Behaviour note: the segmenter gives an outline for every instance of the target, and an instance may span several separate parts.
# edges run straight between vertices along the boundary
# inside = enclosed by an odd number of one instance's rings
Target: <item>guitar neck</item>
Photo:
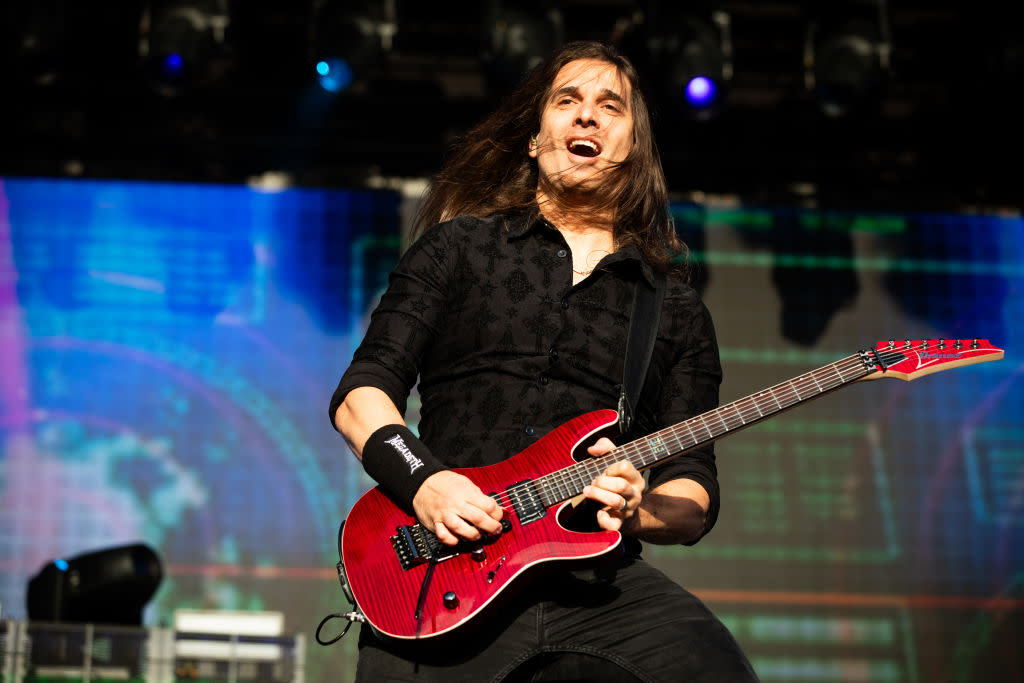
[[[752,425],[801,404],[864,378],[877,370],[875,360],[884,364],[904,359],[898,351],[883,352],[876,358],[865,351],[847,357],[768,388],[620,446],[602,457],[589,459],[537,479],[537,489],[546,506],[550,506],[579,495],[585,487],[612,464],[625,459],[642,471],[704,446],[730,433]]]

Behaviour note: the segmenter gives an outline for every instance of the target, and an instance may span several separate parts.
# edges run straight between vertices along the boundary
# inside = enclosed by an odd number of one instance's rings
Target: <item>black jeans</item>
[[[361,627],[357,682],[410,681],[524,683],[528,681],[636,681],[647,683],[678,681],[744,683],[758,679],[732,635],[701,601],[640,558],[627,556],[599,568],[583,571],[560,571],[511,584],[512,594],[503,606],[483,611],[451,634],[416,642],[398,641],[376,635],[368,625]]]

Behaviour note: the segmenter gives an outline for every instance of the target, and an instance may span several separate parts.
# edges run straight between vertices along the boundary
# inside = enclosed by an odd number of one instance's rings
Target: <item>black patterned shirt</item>
[[[372,315],[367,332],[334,394],[329,408],[331,419],[348,392],[363,385],[382,389],[405,415],[408,396],[418,377],[421,401],[419,435],[436,456],[451,467],[473,467],[493,464],[514,455],[562,423],[592,410],[616,407],[623,375],[624,356],[637,277],[653,282],[653,272],[636,247],[628,245],[605,257],[590,276],[573,286],[572,258],[563,236],[544,218],[496,216],[485,219],[461,217],[430,228],[410,247],[391,274],[388,287]],[[711,316],[696,292],[679,278],[670,274],[650,367],[635,417],[644,434],[678,422],[717,406],[721,371]],[[693,478],[707,490],[711,500],[706,531],[715,523],[719,505],[719,490],[712,446],[683,455],[650,471],[649,488],[675,478]]]

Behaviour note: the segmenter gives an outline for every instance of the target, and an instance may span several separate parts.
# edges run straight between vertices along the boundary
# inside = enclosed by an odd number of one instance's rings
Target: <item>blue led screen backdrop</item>
[[[161,623],[180,607],[282,610],[287,629],[311,634],[321,616],[346,607],[334,576],[336,526],[370,482],[327,421],[326,404],[400,251],[400,196],[387,192],[298,189],[267,193],[240,186],[5,178],[0,183],[0,600],[4,616],[23,618],[26,581],[49,560],[112,545],[144,541],[159,551],[167,576],[146,613],[147,623]],[[1019,648],[1024,601],[1024,394],[1018,350],[1024,342],[1024,225],[1019,217],[888,214],[675,206],[677,226],[690,246],[694,277],[715,317],[725,373],[721,399],[730,401],[853,353],[881,339],[985,337],[1006,350],[1006,359],[905,381],[862,382],[719,442],[723,506],[717,529],[695,548],[648,547],[647,556],[710,604],[736,634],[765,681],[1024,681]],[[309,647],[308,680],[350,680],[355,637],[329,648]]]

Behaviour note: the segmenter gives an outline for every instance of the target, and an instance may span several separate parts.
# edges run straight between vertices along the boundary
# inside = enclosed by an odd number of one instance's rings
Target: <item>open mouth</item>
[[[570,139],[567,144],[567,150],[574,155],[591,158],[600,155],[600,148],[598,144],[591,140],[585,139]]]

